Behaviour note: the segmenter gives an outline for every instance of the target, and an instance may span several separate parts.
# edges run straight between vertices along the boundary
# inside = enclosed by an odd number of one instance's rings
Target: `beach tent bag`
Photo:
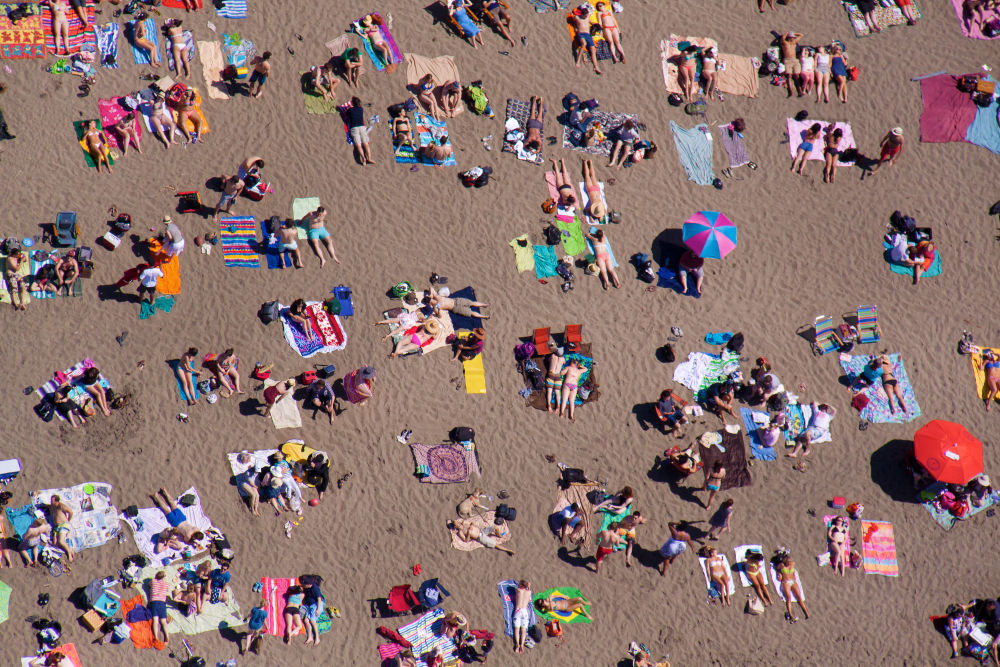
[[[450,433],[450,437],[455,443],[470,442],[475,441],[475,432],[473,428],[469,427],[454,427]]]
[[[270,301],[263,304],[258,312],[258,316],[263,324],[267,325],[279,318],[280,307],[278,301]]]

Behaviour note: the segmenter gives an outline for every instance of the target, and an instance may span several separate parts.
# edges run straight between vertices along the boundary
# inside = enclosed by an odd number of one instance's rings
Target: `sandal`
[[[755,162],[751,161],[747,163],[747,166],[752,170],[757,170],[758,166]]]

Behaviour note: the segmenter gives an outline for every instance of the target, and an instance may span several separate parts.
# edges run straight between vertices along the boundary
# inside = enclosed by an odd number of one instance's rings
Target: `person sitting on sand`
[[[484,44],[480,28],[476,26],[468,10],[471,4],[468,0],[447,0],[447,6],[449,14],[458,27],[463,37],[475,48]]]
[[[453,640],[465,630],[468,628],[468,622],[465,616],[456,611],[449,611],[444,616],[442,620],[442,635]]]
[[[704,392],[703,402],[707,410],[711,411],[720,417],[724,422],[726,413],[736,418],[734,407],[734,394],[731,382],[718,382],[709,386]]]
[[[417,99],[431,115],[436,120],[440,120],[441,116],[441,109],[437,102],[434,90],[437,84],[433,74],[428,72],[416,83],[417,93]]]
[[[827,404],[819,404],[814,401],[811,405],[812,413],[808,425],[795,439],[795,446],[792,452],[785,455],[789,457],[796,457],[801,448],[803,456],[809,454],[809,447],[811,443],[829,434],[829,426],[836,413],[836,408]]]
[[[545,598],[535,599],[534,604],[537,611],[544,614],[551,614],[555,612],[566,613],[571,613],[576,612],[588,619],[592,619],[585,606],[587,602],[584,598],[576,597],[569,598],[561,597],[556,597],[563,595],[557,592],[552,592]]]
[[[335,404],[335,396],[332,388],[326,380],[317,378],[308,386],[306,397],[306,404],[328,414],[330,423],[333,424],[336,415]]]
[[[614,144],[609,158],[608,167],[614,166],[619,169],[623,166],[626,160],[634,152],[634,143],[640,138],[639,130],[635,122],[630,118],[626,118],[622,125],[617,130],[617,138]]]
[[[157,135],[167,148],[174,145],[173,136],[177,129],[177,125],[174,120],[172,113],[166,102],[166,95],[163,91],[159,91],[155,96],[150,109],[149,120],[153,132]]]
[[[44,518],[36,517],[21,537],[17,550],[26,564],[35,567],[38,563],[38,557],[43,539],[47,540],[51,532],[51,528],[48,522]]]
[[[239,359],[235,356],[233,348],[228,348],[214,360],[214,372],[216,379],[220,386],[228,390],[229,394],[223,394],[223,398],[227,398],[234,393],[239,394],[245,394],[241,387],[241,381],[239,376],[238,367]]]
[[[151,61],[154,67],[159,67],[161,63],[159,55],[158,49],[149,38],[149,36],[146,31],[145,22],[136,20],[131,22],[132,30],[132,41],[135,46],[148,52]]]
[[[454,153],[451,145],[448,136],[441,136],[436,143],[432,142],[428,145],[419,147],[417,150],[418,155],[431,164],[435,165],[437,169],[442,169],[448,159],[453,157]]]
[[[560,403],[558,414],[561,419],[568,408],[568,416],[570,421],[575,421],[575,405],[579,387],[580,378],[587,369],[578,359],[571,359],[561,372],[563,379]]]
[[[313,326],[311,315],[307,309],[307,305],[304,299],[299,298],[293,301],[289,308],[288,315],[294,324],[298,325],[306,337],[308,341],[314,340],[316,336]]]
[[[372,49],[375,53],[387,66],[395,64],[392,51],[385,39],[382,33],[381,28],[384,22],[381,16],[373,14],[369,14],[360,20],[360,22],[352,24],[352,28],[363,38],[368,40]]]
[[[979,366],[985,377],[985,388],[986,392],[985,401],[986,411],[990,411],[992,404],[994,400],[1000,399],[1000,359],[991,349],[983,349]]]
[[[211,604],[220,603],[227,603],[230,596],[229,588],[230,588],[231,575],[229,571],[229,563],[226,561],[221,561],[218,567],[211,570],[208,576],[209,581],[209,585],[202,593],[202,606],[206,600]]]
[[[458,81],[450,80],[441,85],[441,107],[443,114],[449,118],[454,118],[461,104],[462,98],[462,86]]]
[[[67,295],[72,293],[73,286],[78,279],[80,274],[79,264],[76,258],[76,249],[69,249],[64,256],[59,259],[55,266],[56,270],[56,280],[45,287],[57,292],[61,289],[65,288]]]
[[[6,258],[3,275],[9,293],[11,298],[11,304],[14,309],[23,311],[26,310],[26,301],[28,289],[23,277],[19,274],[22,266],[27,259],[20,246],[16,246]]]
[[[56,412],[70,423],[73,428],[77,428],[85,424],[86,421],[84,412],[76,402],[69,396],[71,389],[67,384],[58,388],[52,396],[52,399]]]
[[[193,546],[205,537],[204,533],[188,521],[187,517],[177,504],[172,495],[168,494],[164,487],[161,487],[156,494],[150,496],[154,504],[164,515],[170,527],[156,536],[160,539],[155,540],[154,552],[158,554],[169,548],[179,549],[185,546]]]
[[[489,307],[488,303],[481,302],[462,297],[452,298],[449,293],[438,292],[432,284],[429,289],[424,303],[432,307],[435,317],[441,317],[441,311],[449,311],[461,317],[472,318],[489,319],[489,315],[482,313],[482,308]]]
[[[801,589],[797,579],[797,575],[794,562],[789,553],[782,553],[775,558],[775,574],[777,575],[778,583],[785,599],[786,607],[785,619],[792,623],[798,620],[792,613],[791,608],[793,599],[798,603],[807,619],[810,617],[803,600]]]
[[[613,265],[603,229],[597,229],[593,234],[589,233],[585,234],[586,238],[591,242],[595,258],[595,263],[598,269],[602,284],[602,289],[607,290],[609,283],[617,289],[622,286]]]
[[[544,102],[542,97],[531,96],[529,103],[529,114],[526,125],[526,133],[523,145],[524,149],[533,153],[537,154],[541,152],[543,145],[543,141],[542,132],[544,128]]]
[[[105,416],[110,416],[110,411],[107,400],[105,388],[101,385],[100,381],[101,371],[96,367],[92,366],[85,370],[79,378],[79,384],[94,400],[101,409]]]
[[[654,409],[659,420],[664,426],[664,430],[665,434],[673,433],[676,438],[682,438],[683,434],[682,425],[688,423],[688,419],[683,412],[682,406],[674,400],[673,393],[668,389],[664,389],[661,393],[657,401],[654,405]]]
[[[694,276],[694,288],[696,296],[702,293],[704,277],[704,266],[705,260],[692,250],[686,249],[679,259],[678,272],[678,277],[681,287],[681,293],[686,295],[688,288],[688,278],[689,274]]]
[[[724,606],[731,606],[729,588],[732,583],[731,575],[724,559],[713,546],[706,545],[699,550],[699,555],[706,559],[705,564],[712,586],[719,594],[721,602]]]
[[[498,541],[509,535],[509,530],[504,520],[496,516],[492,525],[482,528],[478,526],[475,519],[456,519],[448,522],[449,529],[455,530],[459,539],[464,542],[478,542],[488,548],[499,550],[513,556],[515,552]]]
[[[562,370],[565,362],[563,347],[556,347],[546,360],[546,405],[548,413],[555,412],[555,408],[553,405],[553,397],[554,395],[558,404],[561,394],[561,390],[563,382]]]
[[[359,48],[352,47],[347,49],[341,54],[340,58],[344,71],[344,77],[348,84],[353,88],[357,88],[363,71],[363,64]]]
[[[267,417],[271,415],[271,412],[276,403],[288,397],[292,397],[295,384],[294,380],[289,379],[274,385],[265,387],[263,391],[263,397],[265,404],[265,408],[262,416]]]
[[[846,561],[848,556],[849,542],[848,524],[846,517],[836,517],[830,523],[827,534],[828,550],[831,564],[835,573],[839,571],[842,577],[846,572]]]
[[[485,345],[485,330],[482,328],[475,328],[467,338],[456,338],[454,345],[455,352],[452,360],[467,361],[471,360],[482,353]]]
[[[932,241],[922,240],[914,246],[907,247],[907,258],[902,261],[902,264],[913,268],[913,285],[918,284],[921,275],[930,269],[936,257],[936,248]]]
[[[441,328],[440,320],[433,318],[427,318],[418,326],[411,327],[403,332],[403,336],[396,345],[394,351],[390,353],[389,358],[395,358],[405,354],[420,350],[428,345],[440,334]]]
[[[366,405],[373,396],[373,386],[376,379],[376,369],[371,366],[364,366],[349,373],[343,378],[343,387],[349,401],[353,404],[361,406]]]
[[[589,200],[589,204],[584,211],[589,221],[595,224],[603,224],[607,215],[607,210],[604,201],[600,183],[596,177],[592,161],[586,158],[583,163],[584,188]]]
[[[769,360],[765,357],[758,357],[756,361],[756,367],[750,371],[750,376],[753,381],[749,386],[750,391],[746,402],[751,405],[758,405],[768,401],[783,390],[783,386],[778,376],[774,373]]]
[[[822,132],[822,126],[818,123],[813,123],[806,131],[804,137],[798,146],[791,167],[791,171],[801,174],[805,163],[814,147],[815,142],[819,140]]]
[[[771,448],[776,446],[780,440],[784,430],[788,427],[787,415],[783,412],[772,415],[768,423],[758,428],[758,432],[762,447]]]
[[[580,507],[577,503],[573,503],[561,509],[557,514],[559,524],[559,533],[560,543],[564,544],[568,541],[578,545],[582,543],[584,529],[583,518]]]
[[[102,163],[106,166],[108,173],[112,174],[112,169],[109,157],[109,139],[105,131],[99,128],[96,120],[88,120],[84,127],[84,134],[83,138],[88,151],[100,174]]]
[[[74,562],[75,551],[69,542],[69,536],[72,530],[70,523],[74,514],[72,510],[66,503],[62,502],[60,496],[54,494],[50,499],[48,509],[51,521],[54,527],[53,536],[57,545],[65,551],[70,563]]]
[[[314,91],[319,94],[327,101],[332,102],[336,102],[336,89],[341,81],[334,76],[333,63],[329,61],[321,66],[312,66],[310,70],[310,83]]]
[[[411,122],[404,106],[398,104],[389,107],[389,111],[391,119],[390,126],[394,147],[398,148],[403,145],[408,145],[412,147],[414,144],[414,139]]]
[[[699,470],[702,466],[697,443],[692,443],[687,450],[682,450],[678,447],[669,449],[664,452],[664,461],[671,464],[674,468],[685,475],[689,475]]]
[[[598,544],[595,559],[595,574],[599,574],[602,561],[609,555],[613,554],[617,546],[624,544],[624,540],[621,537],[618,532],[620,525],[618,521],[613,521],[604,529],[599,532],[597,536]]]

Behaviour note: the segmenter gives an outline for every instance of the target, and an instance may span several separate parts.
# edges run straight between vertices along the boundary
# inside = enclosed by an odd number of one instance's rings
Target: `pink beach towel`
[[[836,128],[840,128],[844,134],[838,147],[842,151],[857,148],[850,124],[846,123],[832,123],[810,119],[801,122],[791,118],[787,118],[787,129],[789,140],[790,157],[794,158],[800,145],[803,141],[805,133],[814,123],[818,123],[823,129],[820,134],[820,138],[813,142],[813,148],[806,159],[824,161],[824,142],[827,127],[831,127],[831,132]],[[854,161],[846,162],[838,160],[837,166],[851,166]]]
[[[988,37],[983,34],[981,27],[974,19],[971,23],[971,29],[966,29],[965,22],[963,16],[963,0],[951,0],[959,22],[960,28],[964,36],[969,38],[986,40],[991,39],[1000,39],[1000,35],[992,37]],[[996,8],[988,9],[984,8],[983,12],[984,20],[988,21],[993,18],[1000,19],[1000,8]]]
[[[849,539],[848,541],[848,548],[845,548],[842,555],[842,559],[844,562],[845,567],[850,567],[850,556]],[[823,520],[825,528],[829,530],[830,523],[840,515],[824,515]],[[844,517],[847,521],[848,535],[849,537],[850,529],[850,518]],[[829,554],[829,550],[825,553]]]
[[[894,530],[891,522],[881,521],[866,521],[861,521],[862,531],[863,560],[865,572],[869,574],[877,574],[892,577],[898,577],[899,573],[894,538]]]
[[[549,195],[554,201],[559,202],[560,196],[556,184],[556,177],[555,172],[547,171],[544,175]],[[556,218],[564,222],[573,222],[575,207],[566,207],[558,206],[556,214]],[[580,194],[576,192],[576,188],[574,188],[574,196],[579,198]]]
[[[262,594],[266,601],[267,619],[265,623],[265,633],[274,636],[283,637],[285,630],[284,610],[286,606],[286,594],[289,588],[298,583],[298,578],[278,578],[262,577],[260,581],[263,587]]]
[[[99,114],[102,125],[106,130],[110,144],[120,151],[123,151],[122,139],[117,133],[112,131],[110,128],[119,122],[127,113],[117,101],[117,98],[109,99],[98,99]],[[141,141],[142,135],[140,119],[141,114],[136,110],[133,125]]]
[[[391,643],[381,644],[377,647],[379,655],[382,660],[388,660],[393,658],[401,652],[402,648],[399,644],[392,642]]]
[[[976,117],[977,107],[968,94],[957,89],[957,76],[949,74],[942,74],[921,80],[920,84],[923,108],[920,118],[920,140],[927,143],[966,142],[966,133]]]

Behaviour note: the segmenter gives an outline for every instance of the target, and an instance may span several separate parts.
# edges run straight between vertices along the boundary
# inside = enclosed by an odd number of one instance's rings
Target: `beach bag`
[[[542,203],[541,207],[544,213],[551,214],[555,212],[557,207],[555,200],[551,198],[549,198]]]
[[[272,216],[267,220],[266,225],[266,232],[268,235],[272,235],[276,236],[279,232],[282,226],[282,220],[277,216]]]
[[[278,319],[280,310],[278,301],[270,301],[263,304],[258,312],[258,316],[262,323],[266,325]]]
[[[962,337],[958,343],[958,353],[964,355],[972,354],[974,348],[973,335],[967,331],[963,331]]]
[[[50,422],[53,420],[55,412],[55,406],[53,402],[47,398],[41,401],[40,403],[35,406],[34,410],[38,416],[40,418],[45,422]]]
[[[536,367],[530,369],[526,369],[525,373],[532,389],[535,390],[545,390],[545,377],[541,370]]]
[[[413,291],[413,287],[409,282],[405,281],[401,281],[394,286],[391,291],[393,296],[396,298],[401,298]]]
[[[742,352],[744,345],[744,335],[740,332],[736,332],[729,340],[726,344],[726,349],[734,353],[739,354]]]
[[[700,100],[686,104],[684,108],[685,113],[692,116],[697,115],[704,116],[707,108],[707,103],[703,100]]]
[[[2,240],[0,243],[0,254],[9,255],[16,249],[20,249],[20,245],[16,238],[11,237]]]
[[[555,225],[549,225],[544,231],[546,242],[550,245],[556,245],[561,241],[562,235],[561,231]]]
[[[847,69],[848,79],[853,82],[858,80],[859,73],[859,67],[853,66]]]
[[[784,75],[775,73],[777,74],[772,74],[770,81],[771,85],[779,87],[786,85],[786,79]]]
[[[527,629],[527,635],[533,642],[537,643],[542,641],[543,635],[542,630],[540,624],[536,623]]]
[[[473,86],[469,86],[466,90],[472,104],[471,105],[474,112],[479,115],[485,113],[486,108],[489,104],[488,99],[481,87]]]
[[[745,613],[752,615],[759,615],[764,613],[765,608],[762,600],[758,597],[748,597],[748,599],[745,608]]]
[[[587,483],[587,477],[582,469],[572,468],[566,468],[562,470],[562,479],[564,484],[568,485],[576,483]]]
[[[546,635],[552,638],[563,639],[563,629],[560,621],[556,619],[552,619],[545,624]]]
[[[683,102],[683,97],[676,93],[671,93],[668,97],[668,102],[671,106],[676,107],[680,106]]]
[[[518,344],[514,349],[514,355],[516,360],[521,361],[531,358],[535,353],[535,347],[532,341],[528,341]]]
[[[451,430],[450,437],[455,443],[470,442],[475,441],[475,432],[473,428],[469,427],[456,427]]]
[[[495,509],[495,516],[507,521],[512,521],[516,520],[517,512],[515,508],[511,507],[504,503],[502,503]]]

